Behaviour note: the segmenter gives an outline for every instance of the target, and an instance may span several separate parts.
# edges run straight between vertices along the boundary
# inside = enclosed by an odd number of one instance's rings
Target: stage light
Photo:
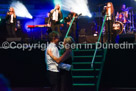
[[[92,15],[89,10],[88,4],[88,0],[54,0],[55,5],[58,4],[60,4],[62,10],[69,11],[69,12],[72,11],[78,14],[81,14],[82,12],[82,16],[85,16],[92,17]]]
[[[65,21],[62,19],[61,18],[60,23],[63,23]]]
[[[54,5],[58,4],[61,5],[61,0],[54,0]]]
[[[0,17],[0,21],[1,23],[1,19]]]
[[[31,14],[30,14],[25,6],[26,5],[22,5],[24,4],[19,1],[13,1],[10,6],[11,8],[12,6],[15,10],[16,15],[19,17],[29,18],[32,19],[33,18]]]

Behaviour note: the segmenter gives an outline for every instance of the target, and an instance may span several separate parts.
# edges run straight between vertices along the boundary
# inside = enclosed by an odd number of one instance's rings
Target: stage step
[[[98,76],[94,77],[96,76],[72,76],[72,78],[98,78]]]
[[[21,88],[17,87],[19,88],[12,88],[12,91],[51,91],[51,88],[49,87],[44,87],[42,88],[43,87],[39,88],[37,87],[29,88],[25,87],[27,88],[23,88],[19,87]]]
[[[72,71],[95,71],[93,70],[97,71],[100,71],[100,69],[72,69]]]
[[[95,86],[97,84],[92,84],[94,83],[90,84],[73,84],[73,86]]]
[[[71,64],[91,64],[91,62],[74,62]],[[93,64],[101,64],[103,62],[96,62]]]
[[[94,56],[92,56],[73,56],[76,58],[90,58]],[[98,55],[95,57],[104,57],[102,55]]]

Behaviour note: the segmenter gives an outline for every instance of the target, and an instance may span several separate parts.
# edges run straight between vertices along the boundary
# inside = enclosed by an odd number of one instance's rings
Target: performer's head
[[[15,14],[15,11],[13,7],[10,7],[9,9],[9,13],[10,12],[13,14]]]
[[[10,12],[14,12],[14,8],[12,7],[10,7],[9,10]]]
[[[69,36],[65,38],[64,39],[64,43],[62,44],[66,47],[70,47],[72,43],[75,43],[74,39],[70,36]],[[65,46],[65,45],[66,45],[67,46]]]
[[[59,40],[60,37],[58,32],[54,31],[49,34],[49,38],[50,42],[55,42],[53,43],[58,44]]]
[[[60,10],[60,5],[58,3],[55,7],[55,9]]]
[[[124,3],[121,8],[124,9],[126,9],[126,5]]]
[[[114,8],[112,2],[108,2],[107,5],[107,9],[110,8],[111,8],[111,14],[115,13],[114,12]]]

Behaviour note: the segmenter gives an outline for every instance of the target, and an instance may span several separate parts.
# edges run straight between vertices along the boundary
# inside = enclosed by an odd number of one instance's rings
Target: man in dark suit
[[[55,8],[50,11],[50,17],[51,27],[52,31],[58,30],[56,31],[58,31],[60,36],[62,35],[60,29],[60,20],[61,20],[63,16],[61,10],[60,11],[60,6],[58,5],[56,5]]]

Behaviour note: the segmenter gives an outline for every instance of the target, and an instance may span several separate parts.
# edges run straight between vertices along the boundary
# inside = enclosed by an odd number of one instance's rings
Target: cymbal
[[[133,7],[128,7],[123,11],[130,11],[128,10],[133,9]]]

